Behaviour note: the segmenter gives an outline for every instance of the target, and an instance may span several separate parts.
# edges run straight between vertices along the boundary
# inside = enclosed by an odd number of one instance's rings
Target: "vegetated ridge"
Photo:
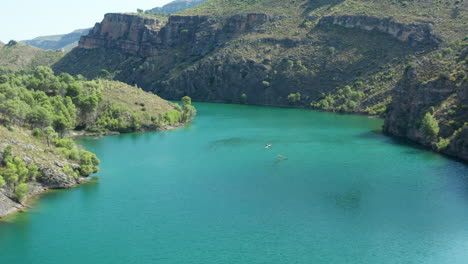
[[[384,132],[410,139],[444,153],[465,159],[468,146],[466,110],[466,88],[467,2],[430,0],[420,1],[378,0],[283,0],[211,0],[164,19],[146,14],[107,14],[102,22],[97,24],[88,35],[81,38],[79,46],[53,66],[57,71],[94,77],[101,68],[115,74],[116,79],[131,84],[137,84],[145,90],[154,92],[167,99],[176,99],[187,95],[198,101],[301,107],[331,111],[379,115],[386,118]],[[420,93],[413,93],[412,88],[418,89]],[[430,61],[430,68],[424,65]],[[449,80],[441,86],[442,80]]]
[[[54,35],[48,36],[43,36],[37,37],[31,40],[24,40],[20,42],[39,48],[47,50],[61,50],[68,51],[72,49],[77,46],[78,46],[78,42],[81,36],[85,35],[89,33],[90,28],[85,29],[79,29],[67,34]]]
[[[206,0],[176,0],[167,4],[162,7],[157,7],[146,11],[146,13],[153,13],[151,12],[158,13],[162,13],[173,14],[184,10],[190,8],[194,7],[202,3],[208,1]]]
[[[22,43],[17,42],[13,40],[5,45],[0,44],[0,68],[3,67],[11,69],[31,69],[37,66],[43,65],[46,66],[50,66],[56,62],[64,56],[64,52],[52,51],[48,51],[44,50]]]

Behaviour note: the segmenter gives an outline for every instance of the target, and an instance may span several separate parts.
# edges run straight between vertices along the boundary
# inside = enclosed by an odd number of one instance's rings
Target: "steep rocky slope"
[[[204,101],[300,107],[307,107],[324,110],[384,115],[389,104],[395,96],[405,78],[405,69],[408,64],[426,57],[436,56],[446,49],[459,53],[463,46],[467,25],[467,3],[463,1],[450,2],[446,1],[337,0],[333,1],[278,0],[210,0],[196,7],[181,12],[165,21],[156,17],[118,14],[108,14],[101,23],[97,24],[89,35],[81,39],[80,45],[53,67],[57,70],[91,77],[102,68],[114,73],[117,79],[131,84],[135,84],[169,99],[177,99],[186,94],[195,100]],[[444,67],[438,67],[439,72],[445,71]]]
[[[63,49],[66,51],[70,50],[77,46],[78,46],[78,42],[81,36],[88,34],[90,30],[89,28],[87,29],[79,29],[67,34],[56,35],[48,36],[43,36],[37,37],[31,40],[25,40],[20,42],[42,49],[49,50],[58,50]]]
[[[446,54],[444,59],[440,56],[423,57],[408,66],[403,77],[396,86],[394,99],[390,105],[385,119],[384,132],[420,143],[437,151],[468,160],[468,90],[467,61],[468,49],[465,48],[460,54],[453,51],[445,51],[456,54]]]

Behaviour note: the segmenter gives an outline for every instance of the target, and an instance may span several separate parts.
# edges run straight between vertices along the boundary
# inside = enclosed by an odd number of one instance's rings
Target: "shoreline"
[[[188,124],[189,122],[185,123],[178,123],[174,125],[167,125],[163,127],[159,128],[147,128],[141,129],[137,131],[128,132],[108,131],[93,132],[81,130],[82,131],[74,130],[73,130],[69,136],[71,139],[75,139],[81,137],[92,136],[97,137],[102,136],[119,135],[124,134],[143,133],[158,132],[174,130],[182,127]]]
[[[34,200],[38,198],[42,195],[49,191],[55,190],[70,189],[77,187],[85,183],[86,183],[90,182],[91,178],[87,178],[81,177],[78,183],[72,185],[54,188],[49,188],[41,185],[40,187],[38,186],[37,185],[38,189],[29,194],[26,198],[23,203],[19,203],[7,197],[14,205],[12,206],[1,215],[0,216],[0,222],[7,217],[17,213],[20,213],[24,211],[24,209],[28,208],[32,208],[28,203],[32,200]]]
[[[4,210],[3,213],[0,213],[0,221],[13,214],[23,212],[25,208],[31,208],[28,204],[28,202],[37,198],[41,195],[49,191],[55,190],[68,189],[74,188],[86,183],[90,182],[91,178],[87,178],[81,177],[77,183],[72,185],[54,188],[49,188],[45,186],[39,184],[34,186],[35,190],[28,194],[28,195],[23,203],[18,203],[10,198],[1,193],[11,204],[8,209]],[[74,140],[80,137],[91,136],[104,136],[125,134],[138,133],[142,133],[157,132],[174,130],[182,127],[188,124],[189,122],[185,123],[179,123],[171,126],[167,125],[163,127],[154,129],[147,129],[145,128],[138,131],[122,133],[114,131],[93,132],[83,131],[72,131],[69,137]]]

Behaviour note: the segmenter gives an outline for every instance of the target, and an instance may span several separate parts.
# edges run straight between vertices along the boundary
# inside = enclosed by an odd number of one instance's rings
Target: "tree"
[[[0,176],[0,188],[4,187],[6,184],[6,183],[3,177],[2,176],[1,174]]]
[[[144,12],[143,9],[137,9],[137,13],[142,14]]]
[[[19,178],[17,173],[17,169],[13,162],[8,162],[6,165],[6,169],[4,173],[4,178],[6,181],[8,185],[8,186],[13,187],[18,183]]]
[[[57,131],[62,138],[66,131],[70,126],[69,122],[68,121],[63,115],[60,115],[56,117],[53,123],[53,128],[54,126],[55,131]]]
[[[45,134],[48,146],[50,147],[50,144],[51,140],[58,137],[58,135],[55,131],[51,126],[50,126],[45,129]]]
[[[13,160],[12,151],[12,147],[13,146],[9,145],[4,149],[2,156],[3,161],[2,161],[5,166],[7,163],[12,161]]]
[[[431,113],[427,112],[424,117],[422,121],[422,128],[423,132],[426,137],[427,140],[433,140],[438,136],[439,132],[439,127],[438,122],[435,118]]]
[[[181,99],[183,106],[190,105],[191,105],[191,98],[189,96],[185,96]]]
[[[34,164],[30,164],[28,167],[28,172],[29,180],[31,181],[35,181],[37,176],[39,173],[38,167]]]
[[[101,69],[98,74],[98,77],[102,79],[108,80],[112,80],[113,79],[113,75],[107,70],[105,69]]]
[[[40,106],[35,106],[30,113],[28,113],[27,117],[27,121],[31,124],[32,128],[41,127],[39,128],[50,126],[52,122],[52,118],[50,112],[45,109],[44,107]]]
[[[18,176],[18,181],[21,183],[23,183],[27,181],[29,174],[29,170],[26,168],[24,163],[23,160],[18,157],[16,157],[13,159],[13,163],[16,168],[16,173]]]
[[[301,99],[301,95],[298,91],[297,93],[293,93],[288,95],[287,99],[290,104],[293,104],[299,102]]]
[[[15,189],[15,197],[17,200],[17,201],[21,203],[26,197],[29,191],[29,187],[28,184],[24,183],[20,183]]]
[[[243,93],[240,98],[241,102],[241,103],[246,104],[248,99],[247,95],[244,93]]]

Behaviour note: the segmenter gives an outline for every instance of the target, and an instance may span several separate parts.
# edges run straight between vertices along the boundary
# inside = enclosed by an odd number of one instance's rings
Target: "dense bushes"
[[[18,157],[14,157],[12,154],[12,146],[7,146],[4,150],[2,157],[2,164],[0,164],[0,188],[7,186],[6,187],[13,191],[14,197],[18,202],[23,201],[26,196],[28,192],[28,182],[35,181],[38,174],[39,174],[38,167],[34,164],[26,165],[23,160]]]

